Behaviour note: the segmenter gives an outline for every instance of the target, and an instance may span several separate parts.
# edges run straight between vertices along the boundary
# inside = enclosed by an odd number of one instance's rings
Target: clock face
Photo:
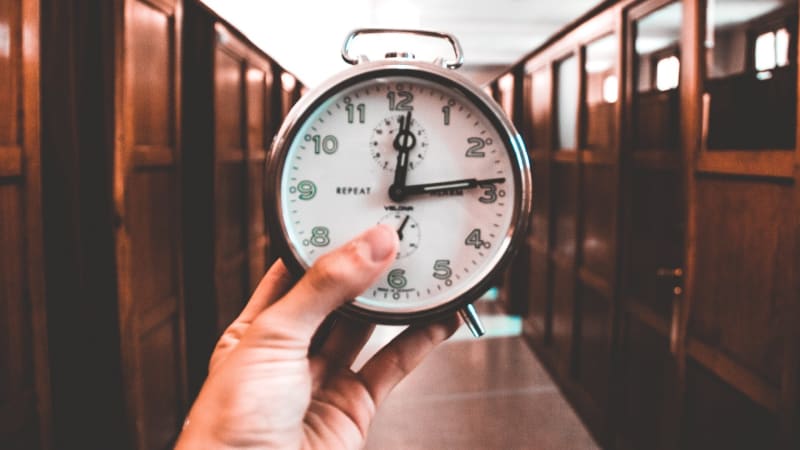
[[[508,249],[520,202],[515,187],[520,185],[520,164],[507,136],[475,98],[469,97],[453,84],[431,77],[388,74],[371,77],[325,92],[302,117],[288,143],[283,164],[279,169],[279,215],[284,236],[295,258],[306,268],[323,254],[343,244],[371,226],[381,223],[395,227],[400,242],[395,262],[379,280],[354,301],[353,307],[380,314],[412,314],[440,307],[462,297],[487,278]]]

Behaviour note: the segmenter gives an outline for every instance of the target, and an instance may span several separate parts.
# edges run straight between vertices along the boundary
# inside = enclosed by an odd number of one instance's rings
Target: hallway
[[[366,448],[370,450],[414,449],[497,449],[578,450],[599,448],[521,336],[521,322],[518,317],[504,315],[491,298],[484,298],[477,305],[488,334],[480,339],[473,339],[464,326],[447,342],[438,348],[395,389],[379,410],[370,432]],[[379,327],[355,364],[360,366],[366,358],[397,334],[401,327]]]

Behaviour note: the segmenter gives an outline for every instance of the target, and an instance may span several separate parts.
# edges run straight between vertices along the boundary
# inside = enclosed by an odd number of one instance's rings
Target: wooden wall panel
[[[144,410],[148,412],[144,416],[142,441],[145,449],[165,448],[165,443],[171,442],[182,425],[183,420],[184,400],[181,393],[173,387],[182,383],[183,356],[173,343],[180,340],[182,328],[177,320],[170,318],[153,328],[141,337],[141,350],[142,358],[141,365],[142,379],[146,381],[143,385]]]
[[[198,1],[186,1],[186,35],[191,36],[185,45],[184,84],[187,94],[184,98],[184,162],[185,171],[184,186],[187,222],[184,229],[187,239],[183,252],[187,275],[189,365],[191,369],[190,392],[196,393],[205,377],[208,361],[217,338],[238,314],[267,269],[270,251],[264,212],[264,171],[267,152],[282,109],[280,83],[276,82],[284,71],[244,37]]]
[[[548,293],[549,268],[547,252],[535,245],[529,245],[530,248],[528,265],[529,269],[528,279],[529,283],[528,289],[529,301],[527,321],[532,324],[531,335],[538,340],[549,340],[551,335],[550,308],[548,303],[550,297]]]
[[[247,145],[247,195],[248,270],[249,292],[254,290],[267,268],[269,247],[264,206],[265,197],[264,192],[265,187],[264,178],[267,151],[271,141],[273,125],[271,121],[272,83],[272,70],[268,60],[251,53],[247,70],[246,81],[248,136]]]
[[[612,283],[615,276],[616,237],[615,232],[617,201],[617,175],[614,167],[602,165],[586,165],[583,169],[582,198],[583,207],[582,212],[583,222],[582,226],[581,247],[582,260],[581,267],[587,269],[594,275],[601,278],[609,287]]]
[[[131,4],[129,14],[132,35],[146,37],[135,41],[130,47],[130,62],[137,70],[132,71],[130,85],[134,92],[143,94],[143,97],[133,97],[133,141],[138,145],[168,145],[172,143],[173,109],[175,99],[173,82],[174,78],[174,44],[172,17],[152,4],[142,1],[136,1]],[[163,92],[164,96],[152,95]]]
[[[0,23],[2,27],[0,34],[0,85],[2,89],[0,93],[0,146],[6,147],[19,145],[18,110],[21,99],[20,79],[21,69],[21,35],[22,15],[19,1],[3,0],[0,3]]]
[[[129,196],[128,210],[133,222],[130,231],[131,240],[142,244],[131,246],[131,279],[138,285],[137,310],[144,313],[161,306],[165,300],[174,301],[178,296],[179,289],[178,280],[177,253],[178,249],[175,240],[178,226],[174,211],[180,206],[174,196],[165,194],[176,191],[175,175],[169,170],[147,170],[137,171],[130,181],[131,189],[137,194]]]
[[[40,160],[40,60],[39,47],[40,12],[38,1],[0,0],[0,448],[13,450],[51,448],[50,419],[51,409],[44,289]]]
[[[553,229],[552,246],[552,252],[563,258],[574,258],[577,236],[577,218],[578,210],[577,197],[578,182],[577,184],[578,170],[577,165],[557,163],[551,166],[552,212]]]
[[[730,356],[773,386],[780,386],[786,341],[786,321],[798,296],[791,281],[797,263],[793,258],[794,237],[793,225],[787,212],[793,209],[793,186],[784,184],[715,179],[703,179],[698,182],[697,283],[689,327],[689,334]]]
[[[249,101],[245,98],[246,72],[246,61],[244,53],[230,42],[234,38],[219,34],[218,43],[215,50],[214,74],[215,166],[214,228],[216,245],[215,262],[216,297],[218,302],[217,335],[221,333],[238,314],[245,303],[249,285],[249,271],[247,253],[248,230],[247,199],[248,182],[246,153],[250,124],[246,105]]]
[[[619,402],[619,426],[624,432],[624,438],[618,443],[618,447],[626,449],[658,449],[665,440],[663,425],[666,406],[666,393],[664,389],[670,370],[667,364],[669,360],[669,342],[666,337],[638,321],[630,318],[625,322],[627,326],[623,332],[626,338],[622,349],[624,356],[621,374],[621,387]]]
[[[587,286],[579,285],[576,297],[576,309],[579,315],[577,320],[579,324],[577,367],[578,381],[584,388],[599,409],[604,412],[609,406],[609,392],[611,372],[612,352],[611,346],[612,314],[612,303],[605,293],[599,293]]]
[[[629,260],[630,276],[625,292],[638,303],[642,303],[665,320],[669,320],[672,313],[672,302],[673,296],[671,284],[674,280],[659,278],[658,271],[662,268],[682,267],[682,249],[683,235],[682,206],[678,191],[680,186],[678,174],[671,170],[641,170],[633,176],[631,191],[631,230],[628,236],[630,252]]]
[[[573,353],[573,334],[574,330],[575,296],[574,268],[573,264],[560,261],[554,261],[548,282],[550,289],[550,299],[552,311],[552,337],[553,355],[557,361],[557,369],[563,377],[569,375],[573,367],[572,357]]]
[[[180,150],[178,136],[180,85],[180,33],[181,7],[178,1],[125,0],[117,58],[116,135],[114,193],[115,207],[123,222],[116,234],[116,257],[119,274],[120,330],[128,419],[137,448],[168,448],[177,435],[187,405],[181,258],[181,202],[179,170]],[[153,384],[161,384],[154,391]]]
[[[682,446],[688,450],[716,448],[722,448],[734,450],[742,450],[759,448],[772,449],[780,448],[780,435],[778,423],[769,411],[754,402],[722,380],[695,363],[690,363],[687,370],[686,401],[684,424],[684,437]]]

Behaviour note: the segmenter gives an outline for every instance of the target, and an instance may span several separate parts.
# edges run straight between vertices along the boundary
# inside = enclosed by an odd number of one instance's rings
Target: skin
[[[361,293],[377,279],[393,261],[397,250],[397,231],[386,225],[380,225],[367,231],[350,242],[320,258],[296,284],[282,263],[276,262],[263,278],[246,307],[221,337],[211,358],[208,377],[191,411],[177,444],[176,449],[261,449],[270,448],[293,449],[358,449],[364,446],[368,428],[377,408],[390,392],[428,353],[457,329],[459,322],[456,315],[442,322],[409,328],[382,349],[356,373],[350,367],[372,332],[374,326],[339,318],[317,353],[309,354],[310,342],[323,320],[338,307]]]

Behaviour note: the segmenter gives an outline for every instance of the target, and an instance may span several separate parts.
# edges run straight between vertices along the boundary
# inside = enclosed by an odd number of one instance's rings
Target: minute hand
[[[475,188],[482,185],[500,183],[504,183],[506,178],[479,179],[472,178],[441,182],[412,185],[405,186],[403,190],[405,195],[419,195],[454,190]]]

